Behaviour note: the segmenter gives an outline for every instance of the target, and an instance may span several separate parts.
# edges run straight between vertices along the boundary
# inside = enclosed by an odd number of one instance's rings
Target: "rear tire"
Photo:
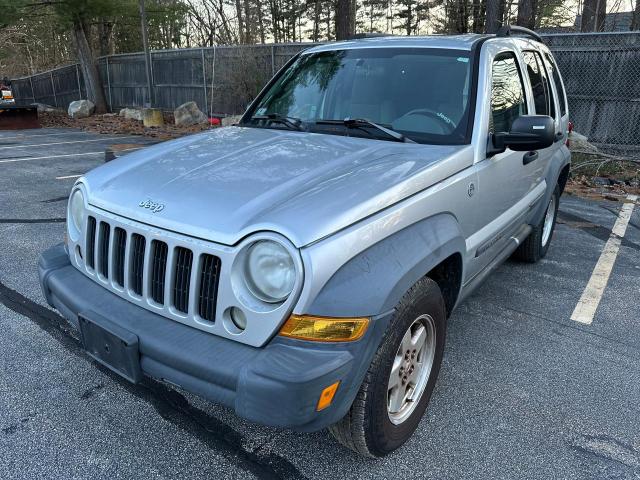
[[[556,185],[544,215],[540,222],[535,226],[530,234],[520,246],[516,250],[512,256],[514,259],[530,263],[535,263],[542,259],[546,254],[550,246],[556,222],[560,195],[560,190],[558,185]]]
[[[364,456],[381,457],[402,446],[411,436],[417,427],[429,402],[439,372],[444,349],[446,329],[446,312],[444,300],[437,283],[425,276],[413,286],[400,301],[380,346],[377,351],[356,397],[349,411],[341,421],[328,428],[339,443]]]

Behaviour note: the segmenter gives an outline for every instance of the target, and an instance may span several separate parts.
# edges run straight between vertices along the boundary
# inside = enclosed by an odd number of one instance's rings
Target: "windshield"
[[[389,135],[362,122],[341,122],[347,119],[360,119],[375,123],[400,133],[409,139],[420,143],[457,144],[466,143],[470,81],[469,51],[417,48],[361,48],[303,54],[284,71],[246,116],[243,125],[291,129],[294,121],[296,129],[313,132],[392,139]]]

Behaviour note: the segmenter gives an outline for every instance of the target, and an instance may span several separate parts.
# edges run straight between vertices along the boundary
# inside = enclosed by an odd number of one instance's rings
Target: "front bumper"
[[[138,336],[141,368],[146,375],[169,382],[217,403],[233,408],[239,416],[262,424],[290,428],[301,431],[315,431],[337,422],[349,410],[391,315],[374,318],[365,336],[356,342],[327,344],[294,340],[276,336],[265,347],[257,348],[195,329],[151,312],[130,303],[105,289],[85,276],[71,265],[64,247],[61,243],[42,253],[39,259],[39,277],[43,293],[48,303],[55,308],[78,329],[78,314],[97,314]],[[341,383],[331,406],[320,412],[316,411],[317,401],[323,389],[339,380]]]

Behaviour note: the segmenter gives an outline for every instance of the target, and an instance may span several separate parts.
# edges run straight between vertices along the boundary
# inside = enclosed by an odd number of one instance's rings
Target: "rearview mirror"
[[[515,119],[512,125],[510,132],[500,132],[490,135],[487,150],[487,157],[505,151],[507,147],[515,151],[533,151],[542,149],[550,146],[554,143],[555,131],[555,125],[554,121],[551,117],[544,115],[524,115]]]

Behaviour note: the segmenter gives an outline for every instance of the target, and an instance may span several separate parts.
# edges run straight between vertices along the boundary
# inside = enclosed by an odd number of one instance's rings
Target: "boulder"
[[[68,107],[68,115],[72,118],[76,119],[90,117],[88,116],[92,115],[95,109],[95,105],[91,101],[87,100],[78,100],[70,103]]]
[[[242,117],[241,115],[236,115],[232,116],[223,117],[221,123],[223,127],[234,125],[238,123]]]
[[[120,116],[124,117],[126,119],[131,119],[139,121],[143,121],[143,114],[141,110],[133,108],[124,108],[120,110],[119,115]]]
[[[207,116],[200,110],[195,102],[191,101],[181,105],[174,110],[174,115],[175,125],[180,126],[189,126],[208,122]]]
[[[164,121],[161,109],[153,108],[145,108],[143,111],[143,123],[145,127],[158,127],[164,125]]]
[[[55,108],[49,105],[41,103],[33,103],[30,105],[37,107],[37,111],[38,113],[53,112],[55,111]]]
[[[595,153],[598,152],[598,148],[594,145],[589,142],[587,137],[575,131],[572,131],[569,136],[571,150],[577,150],[587,152],[591,152]]]

